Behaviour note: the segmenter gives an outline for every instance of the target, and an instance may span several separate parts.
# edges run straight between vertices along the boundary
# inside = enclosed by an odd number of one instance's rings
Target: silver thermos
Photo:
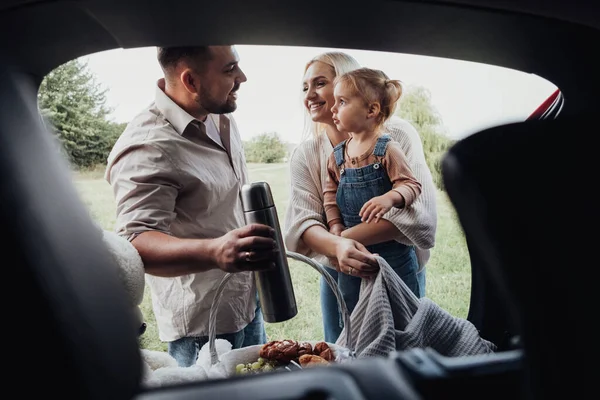
[[[254,272],[264,320],[270,323],[282,322],[293,318],[297,313],[297,306],[291,279],[287,257],[279,222],[277,212],[269,185],[265,182],[256,182],[251,184],[247,184],[242,187],[241,196],[246,223],[257,223],[270,226],[275,230],[276,240],[279,250],[274,269]]]

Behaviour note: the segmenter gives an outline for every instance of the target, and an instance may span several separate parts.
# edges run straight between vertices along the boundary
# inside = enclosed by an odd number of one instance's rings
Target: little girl
[[[331,233],[344,236],[343,231],[361,223],[377,223],[391,208],[408,208],[421,193],[421,185],[414,176],[399,143],[395,142],[382,129],[384,123],[392,116],[402,92],[401,83],[396,80],[390,80],[384,72],[362,67],[337,77],[334,83],[335,104],[332,108],[333,120],[338,130],[349,133],[350,137],[336,146],[328,161],[328,177],[324,186],[324,205],[327,222]],[[417,279],[418,264],[413,247],[392,240],[366,247],[369,251],[384,258],[418,297],[423,295]],[[338,284],[351,313],[358,300],[361,278],[338,273]]]

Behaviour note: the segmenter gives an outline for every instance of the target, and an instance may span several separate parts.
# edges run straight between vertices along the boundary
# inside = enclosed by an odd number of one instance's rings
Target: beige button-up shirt
[[[198,121],[182,109],[163,92],[164,83],[161,79],[156,88],[155,101],[130,122],[109,155],[105,177],[112,187],[117,206],[116,232],[131,240],[137,234],[150,230],[162,232],[180,238],[217,238],[245,224],[240,195],[241,186],[247,182],[247,171],[242,144],[236,125],[231,115],[209,115],[205,122]],[[172,341],[182,337],[208,335],[209,312],[217,286],[225,274],[222,270],[214,269],[206,272],[171,278],[158,277],[146,274],[146,281],[150,287],[154,314],[158,325],[159,337],[162,341]],[[216,334],[238,332],[253,320],[256,305],[254,279],[250,271],[234,274],[223,291],[216,321]],[[209,129],[219,129],[222,143],[218,143],[207,134],[207,125],[215,123]]]

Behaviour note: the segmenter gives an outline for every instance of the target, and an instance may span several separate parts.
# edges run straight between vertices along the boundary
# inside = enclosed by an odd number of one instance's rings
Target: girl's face
[[[335,85],[334,92],[334,106],[332,107],[333,121],[337,129],[342,132],[355,133],[361,133],[371,129],[374,121],[370,114],[369,109],[363,98],[358,96],[350,90],[344,82]]]
[[[334,104],[333,85],[333,81],[335,78],[335,73],[332,67],[322,62],[316,61],[311,64],[305,73],[303,81],[304,104],[311,117],[312,121],[320,123],[332,124],[332,115],[331,108]]]

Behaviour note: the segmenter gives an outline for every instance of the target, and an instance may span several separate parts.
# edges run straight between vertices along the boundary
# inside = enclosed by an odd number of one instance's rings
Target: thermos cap
[[[254,182],[254,183],[242,185],[241,196],[244,212],[260,210],[274,206],[274,202],[270,188],[267,182]]]

